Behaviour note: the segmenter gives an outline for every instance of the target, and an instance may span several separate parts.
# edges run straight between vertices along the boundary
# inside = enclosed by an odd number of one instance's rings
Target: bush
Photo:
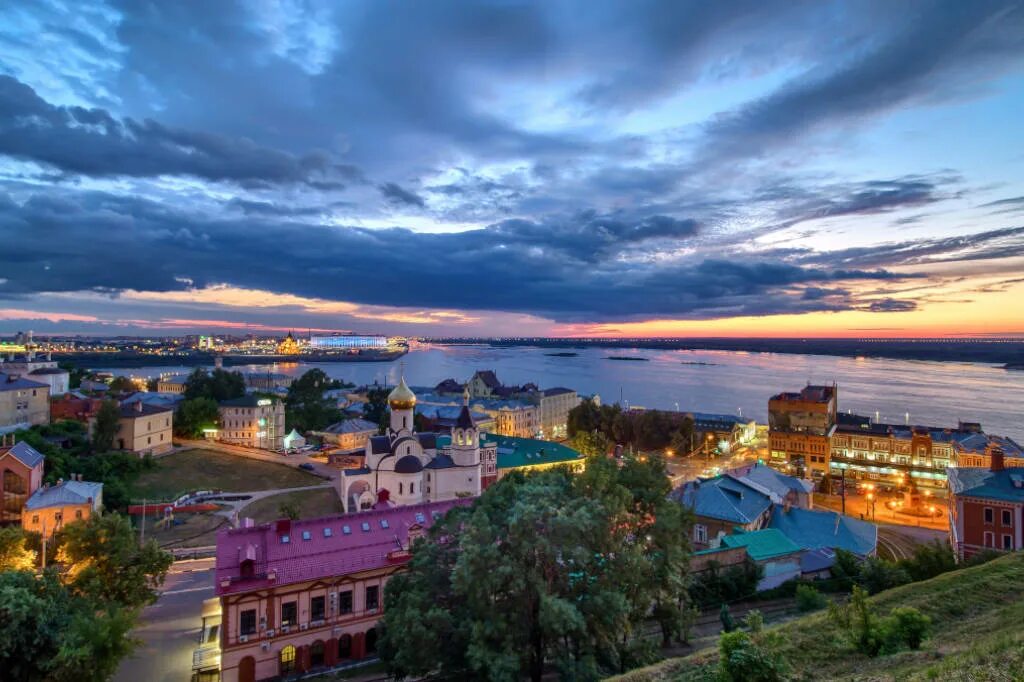
[[[745,632],[738,631],[721,635],[719,642],[719,678],[725,682],[776,682],[783,679],[786,668],[785,662],[777,650],[775,639],[765,637],[752,636]]]
[[[727,633],[732,632],[736,626],[727,604],[723,603],[720,610],[720,619],[723,631]]]
[[[905,647],[914,650],[920,649],[923,642],[929,635],[931,623],[931,618],[912,607],[899,607],[892,610],[889,616],[880,625],[881,639],[883,643],[882,653],[892,653]]]
[[[911,578],[905,570],[896,564],[876,557],[868,557],[861,566],[857,582],[865,588],[870,595],[911,582]]]
[[[947,543],[935,540],[930,543],[917,546],[911,558],[899,561],[898,564],[910,577],[914,581],[926,580],[956,568],[955,556],[950,546]]]
[[[797,609],[803,613],[819,610],[825,607],[829,599],[812,586],[808,585],[798,585],[795,593]]]

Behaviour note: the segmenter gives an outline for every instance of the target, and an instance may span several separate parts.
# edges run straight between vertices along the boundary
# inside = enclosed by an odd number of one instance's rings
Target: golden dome
[[[407,385],[403,375],[398,386],[388,395],[388,401],[392,410],[399,410],[403,409],[408,410],[414,408],[416,403],[416,396]]]

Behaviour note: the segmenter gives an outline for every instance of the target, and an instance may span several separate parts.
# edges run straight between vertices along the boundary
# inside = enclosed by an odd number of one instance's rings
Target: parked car
[[[309,471],[314,471],[315,467],[310,463],[306,462],[299,465],[299,468],[302,469]]]

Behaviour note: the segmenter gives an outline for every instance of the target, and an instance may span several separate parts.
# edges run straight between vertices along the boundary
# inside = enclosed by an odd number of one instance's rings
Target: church
[[[341,480],[341,496],[346,513],[368,509],[379,503],[396,506],[477,496],[497,475],[497,445],[484,438],[471,415],[467,397],[450,435],[433,433],[416,433],[413,426],[416,397],[403,378],[389,395],[390,421],[386,434],[370,437],[366,445],[363,468],[344,470]]]

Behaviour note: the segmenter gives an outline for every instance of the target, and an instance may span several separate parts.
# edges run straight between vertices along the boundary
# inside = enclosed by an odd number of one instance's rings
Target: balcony
[[[221,654],[219,646],[216,642],[210,644],[206,644],[198,648],[194,649],[193,654],[192,671],[197,671],[213,669],[219,669],[221,661]]]

